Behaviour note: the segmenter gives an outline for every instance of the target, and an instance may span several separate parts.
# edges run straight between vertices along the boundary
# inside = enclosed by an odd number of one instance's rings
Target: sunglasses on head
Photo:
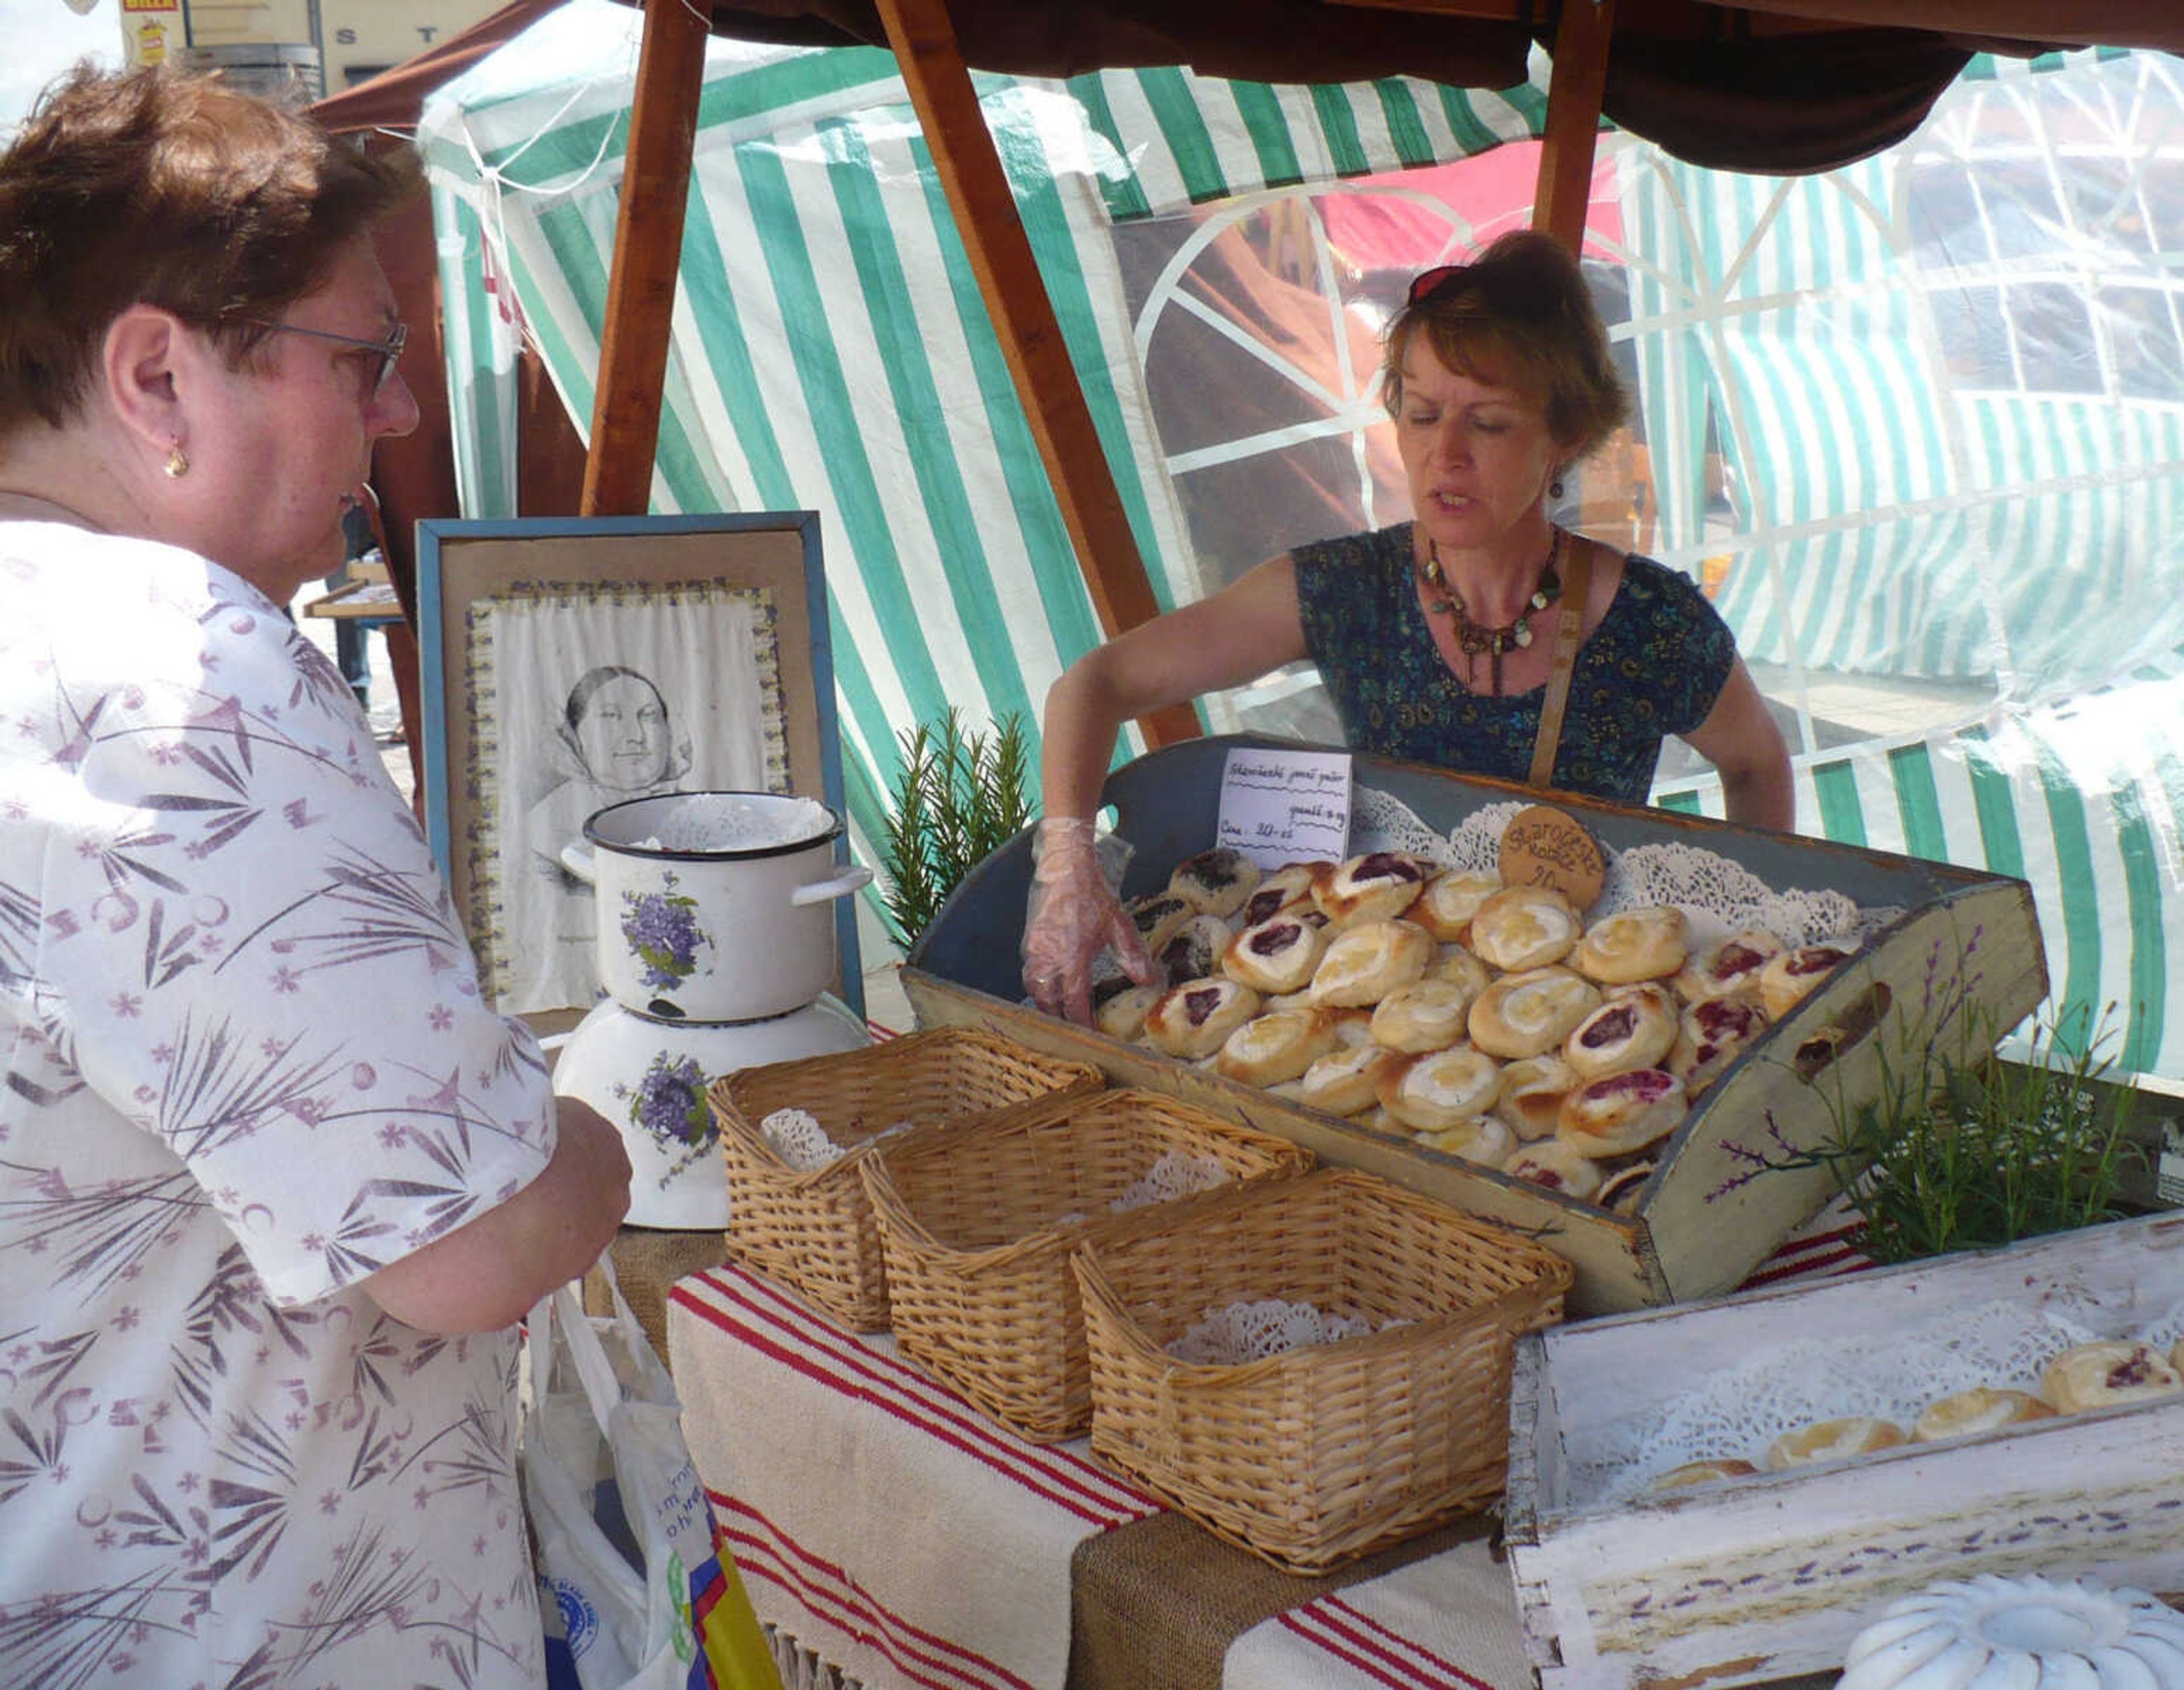
[[[376,355],[377,362],[370,370],[365,392],[375,399],[382,394],[395,371],[406,344],[408,328],[398,321],[385,338],[376,340],[276,321],[237,315],[229,317],[227,321],[257,326],[276,332],[287,332],[335,342]]]
[[[1453,284],[1469,272],[1471,266],[1465,265],[1446,265],[1431,267],[1420,272],[1409,283],[1407,303],[1409,306],[1416,306]]]
[[[1487,316],[1540,323],[1560,319],[1565,312],[1564,302],[1553,292],[1524,287],[1504,268],[1461,264],[1434,266],[1418,273],[1408,285],[1407,305],[1414,308],[1449,292],[1466,287],[1476,288],[1479,304]]]

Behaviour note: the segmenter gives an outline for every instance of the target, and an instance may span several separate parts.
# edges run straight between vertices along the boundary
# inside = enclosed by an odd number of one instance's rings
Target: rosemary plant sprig
[[[1022,717],[1011,713],[988,733],[964,729],[959,709],[951,706],[936,725],[921,724],[898,735],[903,757],[883,841],[887,886],[883,897],[894,940],[905,951],[914,945],[956,887],[975,866],[1023,827],[1030,812],[1023,788],[1029,767],[1028,736]]]
[[[1992,1011],[1959,982],[1930,983],[1923,1014],[1903,1018],[1880,1055],[1877,1085],[1863,1102],[1846,1097],[1839,1075],[1827,1102],[1830,1131],[1818,1146],[1767,1162],[1771,1168],[1827,1168],[1865,1225],[1863,1249],[1879,1262],[1899,1262],[1980,1248],[2114,1219],[2121,1174],[2139,1152],[2125,1137],[2130,1090],[2100,1083],[2109,1065],[2111,1004],[2087,1037],[2090,1012],[2035,1019],[2024,1062],[2004,1062],[1994,1053],[2002,1032]]]

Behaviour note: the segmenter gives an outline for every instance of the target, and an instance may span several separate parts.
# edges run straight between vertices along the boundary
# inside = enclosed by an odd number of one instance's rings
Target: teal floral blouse
[[[1496,699],[1471,694],[1447,669],[1418,600],[1412,572],[1412,524],[1301,546],[1292,552],[1306,646],[1339,711],[1351,749],[1519,783],[1528,778],[1544,689]],[[1663,737],[1690,733],[1707,719],[1737,655],[1730,630],[1690,579],[1656,561],[1632,555],[1606,617],[1579,649],[1553,782],[1556,788],[1635,805],[1646,802]]]

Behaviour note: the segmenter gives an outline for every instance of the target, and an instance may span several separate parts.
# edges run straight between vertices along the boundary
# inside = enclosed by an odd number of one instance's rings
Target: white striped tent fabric
[[[1879,739],[1797,761],[1798,810],[1808,829],[1839,841],[2024,878],[2031,886],[2046,951],[2051,996],[2037,1018],[2059,1029],[2061,1048],[2077,1049],[2105,1027],[2110,1037],[2099,1051],[2122,1074],[2184,1073],[2184,990],[2170,996],[2166,986],[2184,951],[2184,655],[2173,657],[2063,705],[2014,712],[1958,732]],[[1719,784],[1708,781],[1656,794],[1664,807],[1719,817]]]
[[[2125,173],[2161,141],[2184,98],[2184,66],[2159,54],[2084,54],[2058,61],[2037,83],[1992,70],[1949,91],[1919,136],[1880,156],[1822,176],[1777,181],[1700,170],[1643,148],[1625,152],[1624,204],[1647,435],[1658,474],[1663,550],[1686,566],[1711,554],[1734,559],[1718,600],[1750,660],[1819,671],[1992,683],[2000,696],[2051,696],[2115,673],[2117,653],[2053,608],[2166,609],[2179,595],[2178,517],[2184,515],[2184,385],[2160,398],[2120,386],[2090,338],[2068,392],[2040,391],[2031,374],[2013,391],[1953,370],[1935,314],[1961,289],[2066,290],[2103,310],[2116,272],[2174,294],[2184,234],[2170,217],[2154,246],[2114,236],[2132,209],[2128,192],[2107,187],[2096,205],[2045,182],[2015,204],[1987,187],[1975,251],[1921,236],[1920,182],[1964,176],[1998,158],[2020,173],[2044,167],[1996,136],[2053,133]],[[1708,523],[1703,480],[1709,421],[1733,467],[1741,497],[1728,527]],[[2184,623],[2135,629],[2142,652],[2175,645]]]

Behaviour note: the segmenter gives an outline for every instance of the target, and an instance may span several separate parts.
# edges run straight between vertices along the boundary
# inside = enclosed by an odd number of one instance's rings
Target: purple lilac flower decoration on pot
[[[710,936],[698,926],[696,900],[674,891],[677,878],[671,873],[665,877],[665,889],[656,893],[623,893],[622,935],[644,965],[643,984],[655,990],[673,988],[695,972],[698,946],[714,943]]]
[[[665,1149],[674,1146],[702,1151],[716,1139],[717,1131],[705,1094],[706,1076],[696,1057],[676,1057],[669,1051],[656,1051],[647,1070],[634,1087],[616,1086],[617,1092],[629,1098],[628,1120]]]

